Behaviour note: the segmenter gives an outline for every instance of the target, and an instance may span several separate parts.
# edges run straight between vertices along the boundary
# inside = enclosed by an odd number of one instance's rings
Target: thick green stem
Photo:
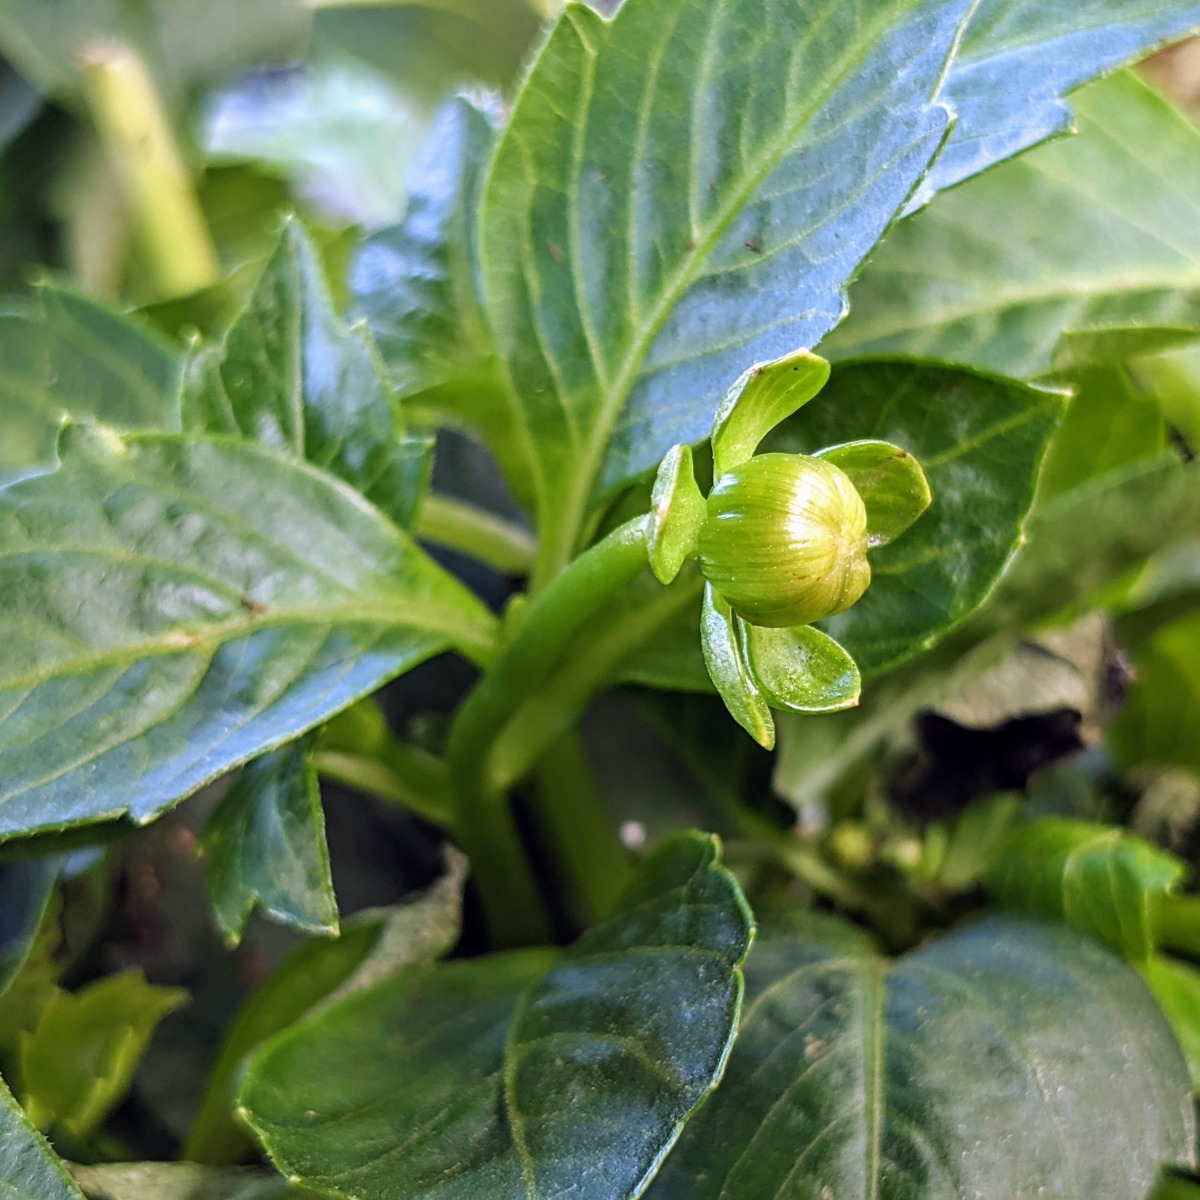
[[[423,500],[416,527],[418,537],[466,554],[506,575],[521,576],[529,573],[536,551],[535,541],[528,531],[481,508],[456,499],[431,493]]]
[[[514,637],[459,710],[449,738],[447,759],[457,803],[455,826],[464,849],[470,854],[494,939],[501,944],[517,944],[545,934],[545,919],[532,929],[536,887],[512,825],[508,798],[496,779],[491,762],[492,747],[518,705],[541,686],[567,650],[582,623],[646,567],[649,516],[642,516],[618,528],[575,560],[528,603]],[[480,829],[513,831],[503,845],[490,845]],[[481,856],[490,860],[485,864],[474,861]]]
[[[186,294],[210,285],[221,276],[214,246],[166,112],[145,64],[132,48],[118,41],[100,41],[86,48],[81,63],[85,88],[95,124],[119,178],[157,288],[165,295]]]
[[[605,809],[595,784],[582,741],[573,729],[549,746],[538,763],[533,794],[534,815],[558,862],[562,864],[568,888],[577,903],[585,926],[610,915],[630,875],[630,858],[619,839],[614,821]]]

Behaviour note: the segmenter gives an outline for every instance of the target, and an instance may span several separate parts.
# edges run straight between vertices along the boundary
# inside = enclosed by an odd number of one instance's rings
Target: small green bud
[[[702,572],[735,611],[752,624],[769,627],[792,627],[811,623],[847,609],[861,597],[871,578],[867,557],[867,515],[863,501],[847,475],[830,462],[800,455],[769,453],[752,458],[720,477],[708,497],[706,519],[699,533],[698,554]]]

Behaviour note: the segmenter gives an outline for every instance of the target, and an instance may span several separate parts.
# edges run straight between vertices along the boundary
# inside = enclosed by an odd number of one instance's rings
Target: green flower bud
[[[752,458],[719,478],[708,497],[706,519],[699,532],[698,555],[703,574],[736,612],[752,624],[769,627],[802,626],[847,609],[859,599],[871,581],[867,557],[867,515],[863,501],[846,473],[827,461],[800,455],[769,453]]]

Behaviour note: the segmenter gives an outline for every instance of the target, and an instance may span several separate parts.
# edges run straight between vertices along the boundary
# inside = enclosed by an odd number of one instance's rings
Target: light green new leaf
[[[540,949],[403,971],[295,1026],[274,1042],[251,1068],[240,1097],[248,1118],[280,1169],[325,1192],[367,1200],[498,1197],[521,1200],[570,1194],[582,1200],[625,1200],[639,1195],[690,1116],[721,1075],[740,1007],[742,962],[749,945],[751,918],[735,882],[718,864],[715,840],[691,833],[671,841],[648,863],[614,916],[592,930],[562,956]]]
[[[1063,927],[996,919],[969,926],[893,961],[877,957],[863,936],[840,922],[815,922],[810,915],[794,932],[763,937],[747,965],[747,996],[740,1033],[721,1088],[688,1129],[647,1196],[653,1200],[710,1200],[757,1197],[791,1200],[871,1196],[883,1200],[1002,1200],[1043,1195],[1066,1200],[1130,1200],[1148,1195],[1161,1164],[1192,1161],[1195,1122],[1187,1070],[1164,1018],[1136,974],[1104,948]]]
[[[79,1140],[93,1132],[125,1095],[154,1030],[162,1019],[188,1002],[187,992],[148,985],[140,971],[128,971],[99,980],[74,994],[59,990],[42,1011],[34,1029],[20,1036],[17,1059],[22,1103],[36,1125],[45,1130],[56,1124]]]
[[[925,203],[935,192],[948,188],[1055,135],[1069,132],[1072,125],[1072,107],[1063,97],[1085,83],[1200,28],[1200,4],[1178,0],[1088,0],[1052,5],[1040,0],[981,0],[974,12],[950,68],[943,94],[958,116],[947,143],[914,198],[913,206]]]
[[[1191,964],[1159,955],[1154,955],[1140,965],[1141,974],[1170,1022],[1188,1063],[1194,1091],[1200,1092],[1200,971]]]
[[[6,765],[0,785],[0,838],[121,817],[146,822],[211,779],[313,727],[392,677],[451,645],[479,658],[489,654],[494,620],[478,601],[346,485],[276,451],[236,441],[149,435],[122,440],[109,431],[70,428],[58,471],[0,489],[0,755]]]
[[[749,668],[741,633],[742,623],[722,596],[707,582],[704,589],[700,620],[700,641],[704,662],[711,680],[734,719],[764,748],[773,749],[775,742],[775,726],[767,699]]]
[[[851,291],[851,317],[821,348],[832,358],[898,352],[963,364],[1021,379],[1082,363],[1118,361],[1195,335],[1200,328],[1200,131],[1134,76],[1121,74],[1078,95],[1079,132],[976,179],[895,228]]]
[[[829,636],[810,626],[791,628],[765,628],[738,621],[743,653],[751,675],[772,706],[802,712],[832,712],[857,705],[861,690],[861,679],[858,668],[848,653]]]
[[[64,1166],[13,1098],[4,1082],[0,1078],[0,1192],[9,1200],[83,1200],[83,1194],[69,1177]]]
[[[38,305],[25,314],[0,315],[0,421],[4,427],[0,445],[0,485],[53,466],[55,442],[64,419],[95,418],[123,431],[178,429],[178,358],[144,329],[102,306],[73,293],[46,286],[38,290]]]
[[[1003,906],[1035,915],[1067,920],[1092,934],[1137,963],[1146,961],[1155,947],[1154,912],[1156,903],[1175,889],[1186,872],[1181,860],[1120,829],[1081,821],[1047,818],[1018,827],[1008,835],[998,852],[986,879],[988,888]]]
[[[229,945],[238,945],[251,911],[257,906],[271,919],[313,934],[337,935],[338,911],[333,889],[317,773],[310,760],[311,739],[302,739],[249,763],[210,817],[203,834],[203,846],[209,857],[208,872],[209,887],[218,926]]]
[[[928,482],[919,463],[909,452],[881,441],[855,441],[819,451],[816,456],[825,459],[848,475],[863,500],[867,515],[868,546],[873,549],[886,545],[903,535],[928,507],[932,499]]]
[[[970,3],[960,0],[880,0],[867,6],[830,0],[628,0],[609,23],[579,2],[568,4],[518,97],[485,186],[481,236],[487,306],[505,373],[513,420],[531,451],[539,522],[546,547],[540,573],[553,572],[569,556],[591,497],[655,466],[671,445],[701,441],[727,388],[749,365],[813,346],[842,316],[844,287],[901,208],[941,143],[951,117],[936,98],[945,63]]]
[[[286,450],[347,481],[404,528],[412,522],[428,479],[431,444],[427,438],[402,438],[398,411],[368,332],[362,327],[345,328],[334,312],[315,250],[299,223],[289,219],[281,232],[279,242],[244,310],[233,323],[220,350],[204,349],[193,355],[186,374],[182,403],[184,429],[227,434]]]
[[[1016,549],[1033,497],[1040,464],[1063,407],[1063,397],[948,368],[905,362],[865,362],[836,369],[822,395],[787,421],[766,443],[770,449],[808,453],[857,438],[881,439],[910,453],[924,469],[934,502],[917,523],[895,542],[870,553],[872,583],[862,599],[850,609],[820,625],[849,651],[865,675],[879,674],[931,647],[982,603]]]
[[[677,578],[686,560],[694,554],[700,528],[706,518],[706,501],[696,484],[691,447],[680,445],[672,448],[664,458],[656,477],[651,496],[651,525],[647,540],[651,569],[660,583],[667,585]]]

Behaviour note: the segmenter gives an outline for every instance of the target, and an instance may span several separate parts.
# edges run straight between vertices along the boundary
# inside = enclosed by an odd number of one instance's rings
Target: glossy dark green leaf
[[[802,712],[832,712],[857,705],[861,690],[861,680],[858,669],[850,655],[829,636],[810,626],[789,629],[760,627],[738,620],[744,660],[754,681],[772,706]]]
[[[2,1079],[0,1079],[0,1192],[9,1200],[83,1200],[83,1194],[72,1181],[65,1168],[16,1102]]]
[[[1186,871],[1182,861],[1122,829],[1074,820],[1047,818],[1016,828],[1005,838],[986,880],[990,891],[1006,907],[1029,914],[1066,920],[1102,940],[1135,962],[1145,962],[1155,947],[1154,912],[1156,903],[1179,885]]]
[[[871,554],[872,582],[863,598],[852,608],[820,625],[850,652],[865,676],[882,672],[932,646],[974,610],[990,592],[1018,544],[1048,440],[1062,412],[1063,398],[1012,383],[936,366],[902,362],[866,362],[837,369],[820,397],[787,421],[767,443],[770,448],[810,453],[823,447],[861,438],[882,439],[911,453],[924,469],[934,500],[929,510],[903,537]]]
[[[295,0],[216,0],[199,7],[187,0],[157,0],[131,5],[125,0],[62,0],[49,6],[39,0],[11,0],[0,9],[0,46],[5,54],[46,91],[59,96],[73,98],[79,89],[79,63],[84,52],[96,42],[114,38],[132,42],[153,64],[161,86],[171,97],[182,98],[194,85],[223,75],[238,67],[270,60],[283,61],[302,48],[310,18],[307,6]]]
[[[0,315],[0,417],[5,435],[0,440],[0,484],[53,466],[55,441],[64,418],[95,418],[122,430],[178,429],[177,402],[179,359],[143,328],[105,308],[70,292],[43,286],[38,293],[38,305],[25,315]]]
[[[651,497],[651,528],[648,537],[648,547],[651,567],[660,584],[669,584],[678,576],[687,558],[694,554],[698,533],[706,514],[705,500],[696,483],[691,447],[681,445],[672,448],[664,458],[656,478]]]
[[[944,149],[919,188],[913,204],[923,204],[934,194],[1073,127],[1073,107],[1064,98],[1081,85],[1200,28],[1200,4],[1178,0],[1096,0],[1053,6],[1036,0],[981,0],[971,19],[948,74],[943,95],[958,116]]]
[[[411,522],[428,481],[430,446],[427,438],[403,438],[397,409],[369,335],[362,327],[345,328],[333,310],[316,252],[299,223],[291,219],[284,226],[276,249],[246,307],[232,325],[220,351],[203,349],[190,362],[183,394],[184,428],[245,438],[288,451],[345,480],[404,527]]]
[[[828,381],[830,369],[826,361],[805,351],[783,359],[752,368],[741,376],[723,399],[713,421],[711,437],[714,478],[718,479],[728,471],[749,459],[769,432],[818,394]]]
[[[248,1118],[280,1169],[321,1190],[365,1200],[407,1200],[411,1198],[577,1196],[582,1200],[624,1200],[638,1195],[683,1126],[721,1074],[740,1006],[740,965],[749,945],[750,916],[735,882],[717,863],[715,840],[694,834],[676,838],[651,859],[613,917],[593,929],[561,957],[550,951],[527,951],[401,972],[298,1025],[276,1040],[252,1067],[240,1097]]]
[[[139,1062],[154,1031],[163,1018],[189,1001],[186,991],[149,985],[140,971],[128,971],[99,980],[74,993],[59,990],[42,1011],[35,1027],[20,1038],[18,1057],[21,1102],[35,1124],[44,1130],[56,1125],[80,1140],[92,1133],[127,1092]]]
[[[345,921],[339,939],[306,942],[284,960],[249,998],[226,1030],[221,1049],[207,1084],[201,1106],[188,1133],[182,1156],[189,1161],[221,1165],[243,1161],[253,1148],[248,1136],[234,1118],[234,1101],[241,1072],[250,1055],[271,1038],[320,1005],[356,992],[404,968],[435,962],[452,949],[460,934],[462,894],[467,872],[467,859],[451,849],[447,857],[447,872],[429,889],[403,904],[391,908],[364,910]]]
[[[873,549],[886,545],[905,533],[930,505],[932,499],[927,479],[918,461],[905,450],[881,441],[857,441],[819,451],[817,456],[831,462],[848,475],[864,501],[868,522],[868,545]]]
[[[764,748],[773,749],[775,741],[775,727],[767,699],[752,674],[746,660],[740,631],[741,623],[724,599],[710,584],[705,584],[700,619],[700,641],[705,665],[711,680],[735,720]]]
[[[333,888],[317,772],[310,760],[310,739],[301,739],[248,764],[208,820],[202,842],[209,859],[208,870],[209,887],[218,926],[230,946],[239,943],[250,914],[257,905],[268,918],[313,934],[337,935],[338,911]]]
[[[4,994],[26,961],[47,910],[61,867],[61,860],[54,856],[35,859],[14,861],[0,864],[0,995]]]
[[[314,1194],[290,1186],[273,1171],[249,1168],[216,1169],[188,1163],[149,1162],[88,1166],[71,1165],[71,1173],[90,1200],[302,1200],[306,1197],[316,1200]]]
[[[821,348],[830,357],[902,352],[967,365],[1017,378],[1030,378],[1059,367],[1121,360],[1197,334],[1200,317],[1200,132],[1133,75],[1121,75],[1088,89],[1076,98],[1080,132],[979,178],[894,229],[851,292],[851,317]]]
[[[1102,946],[1064,927],[995,919],[968,926],[894,961],[876,957],[864,937],[842,925],[810,922],[796,931],[762,938],[747,967],[747,998],[740,1034],[720,1090],[689,1127],[647,1196],[656,1200],[699,1200],[770,1196],[782,1200],[869,1196],[884,1200],[1002,1200],[1043,1194],[1069,1200],[1131,1200],[1148,1194],[1161,1164],[1191,1161],[1195,1123],[1186,1068],[1165,1020],[1136,974]]]
[[[945,62],[969,5],[961,0],[881,0],[868,8],[818,0],[626,0],[610,23],[579,3],[569,4],[532,68],[501,141],[485,189],[482,229],[485,293],[517,421],[534,450],[536,509],[548,544],[542,569],[554,569],[566,557],[591,496],[654,467],[671,445],[702,440],[729,384],[751,364],[815,345],[843,314],[843,289],[919,180],[949,125],[949,112],[936,101]]]
[[[474,656],[488,655],[493,620],[480,603],[346,485],[273,450],[230,440],[150,436],[122,439],[108,430],[69,429],[58,471],[0,489],[0,751],[6,766],[0,789],[0,837],[120,817],[146,821],[216,776],[306,731],[383,682],[452,644]]]

